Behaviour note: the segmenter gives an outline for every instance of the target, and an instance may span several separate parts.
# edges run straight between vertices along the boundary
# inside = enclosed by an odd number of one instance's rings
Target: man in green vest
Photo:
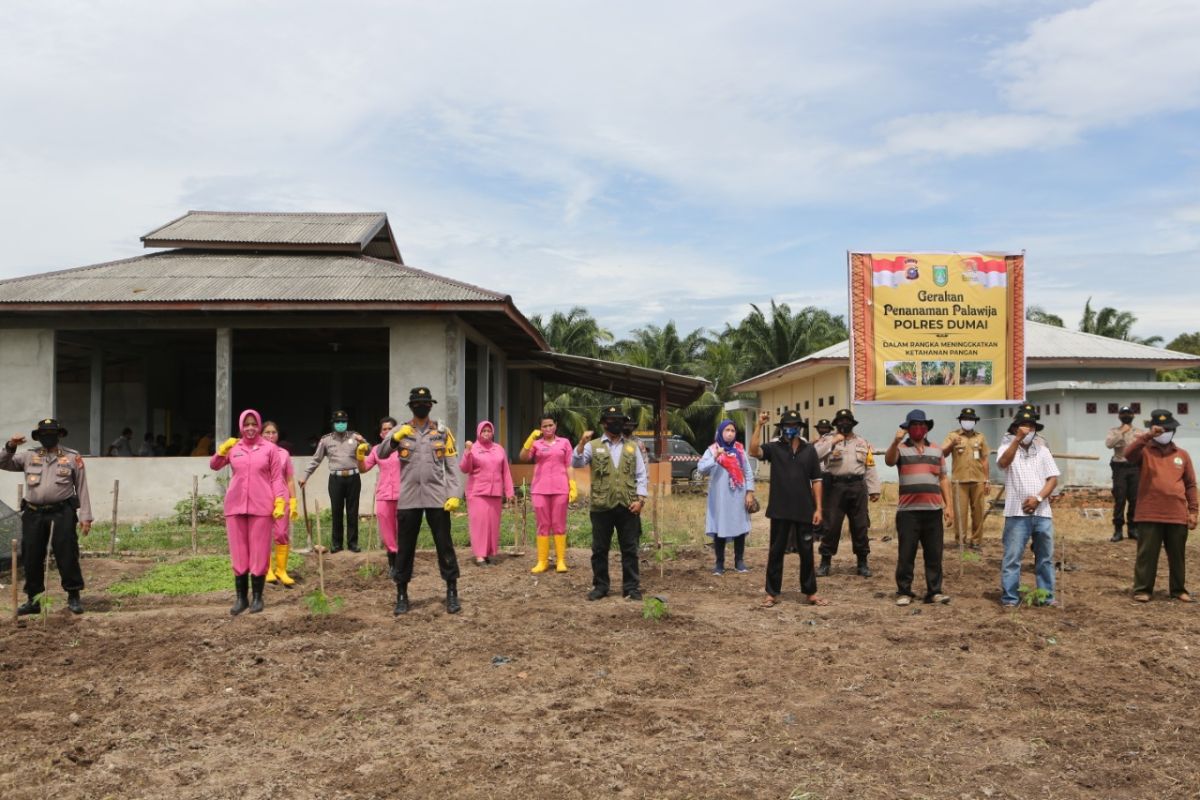
[[[623,434],[625,416],[618,406],[608,406],[601,414],[600,421],[604,431],[600,439],[593,443],[593,431],[585,431],[573,455],[572,466],[578,468],[590,464],[591,484],[590,514],[592,526],[592,554],[593,588],[587,596],[588,600],[599,600],[609,593],[609,556],[612,534],[616,531],[622,564],[622,594],[626,599],[640,600],[638,547],[640,536],[640,516],[647,494],[647,468],[636,443]]]

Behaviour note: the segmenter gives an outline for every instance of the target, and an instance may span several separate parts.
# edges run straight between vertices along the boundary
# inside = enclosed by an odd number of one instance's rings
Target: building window
[[[810,408],[810,401],[806,400],[804,402],[804,409],[807,410]]]
[[[1108,414],[1117,414],[1119,410],[1119,403],[1109,403],[1107,409],[1108,407]]]
[[[819,397],[818,402],[819,407],[823,407],[824,405],[824,398],[820,398]]]
[[[1060,404],[1056,402],[1054,408],[1054,412],[1057,416],[1061,414],[1060,408]]]
[[[1183,415],[1189,413],[1188,408],[1188,402],[1178,402],[1177,405],[1177,414]]]
[[[1086,413],[1091,414],[1097,413],[1097,403],[1093,402],[1088,402],[1085,406]]]
[[[835,404],[835,396],[829,396],[828,401],[828,405],[832,408]]]
[[[1130,404],[1131,410],[1136,414],[1141,414],[1141,406],[1139,402],[1134,402]]]

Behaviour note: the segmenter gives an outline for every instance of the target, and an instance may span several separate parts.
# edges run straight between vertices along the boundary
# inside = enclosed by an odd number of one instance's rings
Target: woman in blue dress
[[[750,509],[754,501],[754,479],[744,448],[736,439],[736,428],[733,420],[725,419],[718,425],[714,442],[704,453],[698,465],[700,474],[709,476],[706,521],[706,535],[713,537],[715,556],[714,575],[723,575],[726,540],[732,539],[734,543],[735,569],[739,572],[747,572],[744,556],[746,536],[750,529]]]

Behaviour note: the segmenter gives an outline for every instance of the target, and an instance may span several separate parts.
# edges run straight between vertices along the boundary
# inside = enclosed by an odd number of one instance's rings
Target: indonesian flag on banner
[[[963,258],[964,275],[970,280],[986,288],[1001,288],[1007,286],[1007,269],[1006,262],[1002,259],[990,259],[978,256]]]
[[[898,255],[895,259],[878,258],[872,257],[873,273],[873,285],[895,288],[903,284],[905,280],[906,264],[905,266],[906,257]]]

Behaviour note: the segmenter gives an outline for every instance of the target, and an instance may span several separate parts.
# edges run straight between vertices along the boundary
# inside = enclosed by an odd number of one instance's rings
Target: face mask
[[[423,420],[429,416],[432,407],[431,404],[423,403],[418,403],[410,405],[410,407],[416,419]]]
[[[340,421],[334,423],[333,426],[334,430],[339,433],[343,433],[347,431],[348,427],[348,423]]]
[[[1120,416],[1119,421],[1123,424],[1132,424],[1134,417],[1132,416]]]
[[[1174,431],[1167,431],[1157,436],[1153,437],[1154,441],[1161,445],[1166,445],[1170,443],[1173,437]],[[47,437],[43,436],[42,440],[44,444],[46,441]]]
[[[614,436],[622,434],[624,427],[623,421],[619,420],[609,420],[604,423],[604,428],[607,433]]]
[[[789,440],[793,439],[798,435],[799,431],[799,427],[785,427],[781,430],[785,439]]]
[[[914,441],[919,441],[923,440],[928,432],[928,428],[925,426],[911,425],[908,430],[910,439]]]
[[[849,424],[839,424],[837,428],[840,434],[846,435],[852,433],[854,426]]]
[[[1036,432],[1031,432],[1022,437],[1022,443],[1027,445],[1032,444],[1036,435]]]
[[[971,431],[975,428],[976,422],[973,420],[961,420],[960,425],[961,429],[965,431]]]
[[[43,447],[47,449],[52,449],[56,448],[59,442],[59,436],[56,434],[45,433],[40,435],[39,440]]]

